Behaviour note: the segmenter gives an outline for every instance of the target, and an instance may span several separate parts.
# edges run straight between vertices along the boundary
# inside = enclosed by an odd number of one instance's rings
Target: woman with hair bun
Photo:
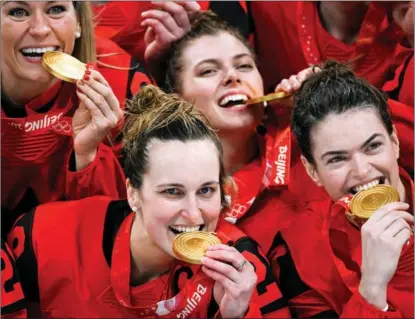
[[[39,304],[42,315],[54,317],[101,317],[120,318],[143,317],[184,318],[190,317],[205,318],[221,317],[228,318],[290,317],[289,313],[266,259],[259,251],[257,244],[233,225],[223,221],[221,215],[228,205],[225,199],[225,177],[222,162],[222,149],[219,139],[203,115],[188,102],[181,100],[178,96],[166,94],[156,87],[147,86],[129,102],[123,140],[128,200],[114,200],[108,197],[92,197],[76,201],[58,202],[41,205],[18,220],[8,237],[8,243],[13,244],[17,266],[21,274],[22,287],[28,302]],[[222,243],[207,247],[204,256],[194,264],[178,260],[172,246],[177,235],[195,236],[195,231],[203,231],[205,235],[214,231]]]

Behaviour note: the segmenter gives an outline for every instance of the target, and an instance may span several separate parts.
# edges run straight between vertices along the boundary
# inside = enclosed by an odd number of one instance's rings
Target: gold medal
[[[64,81],[74,83],[82,78],[86,70],[86,65],[72,56],[61,52],[55,51],[51,51],[45,53],[42,58],[42,65],[45,69],[56,77]]]
[[[173,244],[173,251],[179,260],[194,264],[201,264],[200,260],[204,255],[206,250],[209,246],[221,243],[220,239],[213,233],[200,231],[196,231],[192,232],[186,232],[182,233],[175,237]]]
[[[284,100],[287,99],[293,95],[280,90],[279,92],[272,93],[258,98],[251,99],[246,102],[247,105],[254,104],[262,103],[267,102],[267,103],[270,102],[270,103],[275,102],[281,103],[283,99]]]
[[[351,200],[350,205],[351,214],[361,219],[366,220],[375,212],[380,208],[391,202],[398,202],[400,198],[398,191],[394,187],[387,185],[377,185],[369,189],[358,192]]]

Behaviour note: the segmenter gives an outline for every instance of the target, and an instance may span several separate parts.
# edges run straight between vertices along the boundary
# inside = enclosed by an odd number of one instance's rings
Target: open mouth
[[[354,195],[360,191],[366,190],[371,188],[377,185],[384,184],[385,182],[385,177],[381,177],[376,179],[375,179],[367,183],[362,184],[352,187],[349,191],[350,193]]]
[[[202,231],[203,227],[204,229],[204,224],[200,224],[202,225],[189,226],[175,225],[169,226],[169,228],[173,233],[177,235],[185,232]]]
[[[226,108],[238,106],[244,106],[245,104],[248,100],[249,99],[247,95],[243,94],[232,94],[234,95],[230,95],[226,96],[219,101],[219,106],[222,107]]]
[[[25,48],[20,50],[20,51],[24,57],[30,60],[36,61],[41,59],[46,52],[54,51],[58,51],[60,47],[56,46],[49,46],[51,47],[35,48]]]

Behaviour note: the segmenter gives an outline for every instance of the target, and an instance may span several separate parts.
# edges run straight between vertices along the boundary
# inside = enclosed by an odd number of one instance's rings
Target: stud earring
[[[133,206],[132,209],[132,211],[136,213],[138,210],[139,209],[135,206]]]
[[[77,38],[77,39],[81,37],[81,33],[77,31],[76,33],[75,31],[75,38]]]

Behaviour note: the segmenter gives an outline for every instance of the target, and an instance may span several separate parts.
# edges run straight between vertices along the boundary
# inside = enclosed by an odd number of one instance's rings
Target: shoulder
[[[86,224],[90,223],[95,224],[104,220],[109,203],[114,199],[104,196],[95,196],[79,200],[55,202],[40,205],[33,211],[33,233],[47,233],[56,231],[60,233],[63,230],[68,230],[76,228],[81,224],[85,223]]]

